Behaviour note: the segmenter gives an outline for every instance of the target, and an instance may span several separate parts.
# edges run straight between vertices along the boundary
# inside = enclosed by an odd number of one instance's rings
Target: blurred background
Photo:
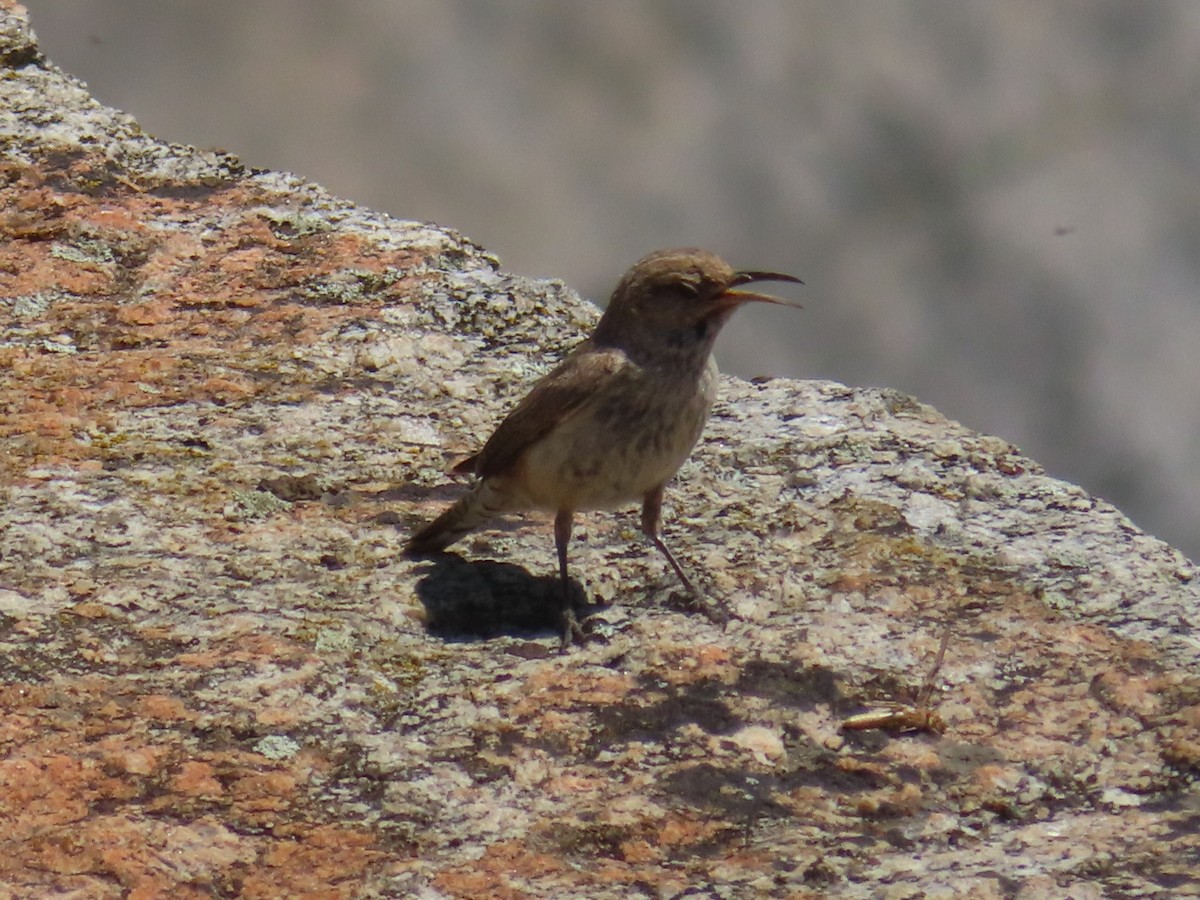
[[[757,306],[736,318],[717,345],[723,369],[743,375],[777,374],[901,388],[974,428],[1009,439],[1057,474],[1115,502],[1141,526],[1198,558],[1200,487],[1200,4],[1194,0],[919,0],[888,4],[865,0],[678,0],[577,3],[560,0],[358,0],[206,0],[24,0],[48,57],[160,138],[235,152],[248,165],[293,171],[374,209],[456,228],[496,254],[510,272],[559,278],[601,303],[625,268],[652,247],[695,244],[716,250],[738,266],[790,271],[805,279],[803,312]]]

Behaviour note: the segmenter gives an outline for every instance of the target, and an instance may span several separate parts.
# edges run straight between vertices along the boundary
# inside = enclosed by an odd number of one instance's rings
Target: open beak
[[[804,284],[799,278],[786,274],[756,271],[741,271],[736,273],[728,285],[714,298],[717,306],[722,309],[733,308],[747,302],[763,302],[801,308],[801,303],[758,292],[735,290],[743,285],[765,281],[777,281]]]

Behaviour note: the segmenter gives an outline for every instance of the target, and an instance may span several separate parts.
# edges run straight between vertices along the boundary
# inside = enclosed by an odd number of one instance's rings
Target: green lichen
[[[259,740],[254,746],[254,750],[269,759],[274,760],[282,760],[292,757],[301,749],[301,745],[294,740],[284,735],[268,735]]]
[[[80,238],[71,244],[55,243],[51,250],[51,255],[56,258],[76,263],[94,265],[109,265],[113,263],[115,258],[111,248],[105,243],[96,239],[88,238]]]
[[[253,490],[254,491],[234,491],[231,503],[226,506],[224,511],[227,518],[235,520],[249,520],[262,518],[290,508],[290,504],[282,500],[267,491]]]
[[[360,302],[396,283],[405,273],[394,267],[388,267],[379,272],[358,268],[348,268],[307,280],[302,287],[307,295],[317,301],[346,305]]]
[[[13,316],[19,319],[32,319],[41,317],[52,305],[63,298],[63,293],[56,291],[46,291],[0,299],[0,301],[10,306]]]
[[[294,210],[264,208],[257,211],[260,216],[271,224],[273,232],[279,237],[290,239],[309,236],[329,231],[334,227],[325,218]]]
[[[349,627],[324,627],[315,635],[314,648],[320,654],[349,654],[355,649],[357,642],[355,632]]]

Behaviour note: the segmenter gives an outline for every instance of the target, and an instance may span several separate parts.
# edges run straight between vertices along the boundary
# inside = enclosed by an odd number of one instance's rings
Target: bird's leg
[[[560,652],[565,650],[576,639],[582,640],[585,636],[574,611],[574,607],[571,594],[571,586],[568,575],[567,556],[573,521],[573,510],[564,509],[557,512],[554,525],[556,546],[562,586],[562,606],[561,611],[563,630],[560,648]]]
[[[645,535],[664,556],[688,592],[697,600],[702,596],[663,541],[659,533],[662,500],[665,484],[660,484],[647,493],[644,497],[642,512],[642,530]]]

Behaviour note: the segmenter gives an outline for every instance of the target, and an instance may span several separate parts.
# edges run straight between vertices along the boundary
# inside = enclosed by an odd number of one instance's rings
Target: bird
[[[466,493],[406,541],[406,556],[436,555],[495,517],[510,512],[538,510],[554,513],[554,533],[562,591],[562,649],[582,633],[573,609],[568,576],[568,548],[576,512],[614,508],[641,501],[641,531],[666,560],[687,591],[696,598],[700,594],[661,536],[660,525],[664,489],[697,444],[715,399],[719,372],[711,353],[718,333],[736,310],[747,303],[760,302],[799,307],[799,303],[741,288],[763,281],[804,283],[794,276],[770,271],[736,270],[714,253],[694,248],[656,250],[637,261],[619,281],[595,329],[517,403],[478,452],[457,464],[452,471],[475,477]]]

